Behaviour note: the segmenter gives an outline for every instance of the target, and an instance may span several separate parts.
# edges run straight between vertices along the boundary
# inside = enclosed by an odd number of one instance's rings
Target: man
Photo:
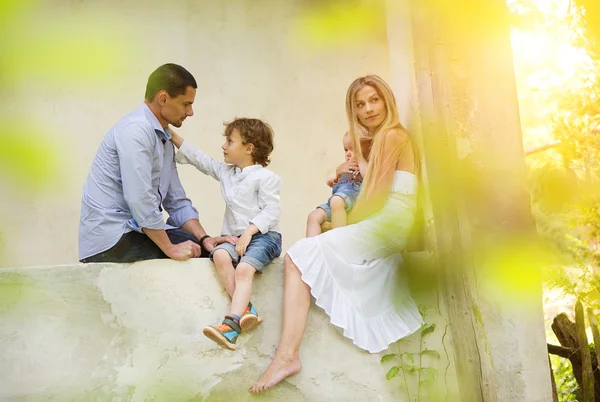
[[[174,150],[168,126],[180,127],[186,118],[193,115],[192,105],[195,97],[197,85],[193,76],[184,68],[175,64],[165,64],[154,71],[148,79],[144,103],[110,129],[99,146],[83,189],[79,233],[79,257],[81,262],[129,262],[157,258],[169,258],[180,260],[207,255],[216,245],[226,241],[235,244],[237,237],[209,237],[199,222],[197,211],[187,197],[179,179],[174,158]],[[166,225],[163,216],[163,207],[169,216]]]

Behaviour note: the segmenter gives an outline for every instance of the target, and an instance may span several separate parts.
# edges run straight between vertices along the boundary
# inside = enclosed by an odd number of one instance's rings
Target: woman
[[[387,83],[377,76],[369,75],[355,80],[348,89],[346,103],[349,132],[356,149],[363,149],[370,139],[371,148],[368,162],[359,151],[358,167],[364,179],[358,199],[348,218],[350,225],[332,230],[315,237],[300,240],[289,249],[284,259],[285,275],[283,327],[279,346],[271,364],[250,390],[254,392],[263,392],[301,369],[298,351],[306,325],[311,293],[330,317],[333,324],[343,329],[343,333],[359,347],[375,353],[387,348],[389,344],[418,330],[423,321],[405,285],[399,290],[396,281],[401,261],[400,252],[404,249],[414,218],[417,185],[416,172],[418,162],[411,139],[400,124],[394,96]]]

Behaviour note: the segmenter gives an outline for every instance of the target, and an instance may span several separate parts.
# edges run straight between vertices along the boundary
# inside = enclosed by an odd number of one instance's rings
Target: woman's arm
[[[348,223],[356,223],[377,212],[382,208],[387,200],[388,195],[394,175],[395,170],[399,168],[414,172],[414,167],[408,166],[410,161],[414,161],[412,145],[407,133],[401,130],[390,130],[385,135],[383,146],[382,164],[379,176],[372,179],[375,180],[373,191],[366,196],[361,196],[353,209],[349,212],[348,219]]]

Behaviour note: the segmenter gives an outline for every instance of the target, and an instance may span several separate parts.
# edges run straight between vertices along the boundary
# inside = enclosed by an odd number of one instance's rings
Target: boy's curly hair
[[[232,121],[224,124],[226,126],[224,136],[230,137],[234,129],[238,130],[242,138],[243,144],[254,144],[254,150],[252,154],[254,163],[259,164],[265,167],[270,163],[269,157],[274,148],[273,142],[274,134],[273,130],[270,125],[258,119],[252,118],[236,118]]]

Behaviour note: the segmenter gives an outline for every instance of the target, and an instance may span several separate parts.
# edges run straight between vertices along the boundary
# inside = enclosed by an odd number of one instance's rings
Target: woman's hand
[[[359,168],[358,162],[354,159],[349,159],[349,160],[339,165],[336,169],[336,174],[338,178],[343,175],[347,173],[348,173],[352,174],[353,172],[358,170]]]
[[[169,128],[169,130],[171,134],[171,142],[178,148],[181,146],[184,140],[184,138],[183,138],[179,135],[171,128]]]
[[[338,178],[336,177],[331,177],[326,180],[326,184],[330,187],[334,187],[337,182]]]

